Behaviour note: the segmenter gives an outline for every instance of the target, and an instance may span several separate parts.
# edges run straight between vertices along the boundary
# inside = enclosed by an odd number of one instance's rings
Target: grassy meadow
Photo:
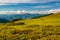
[[[56,13],[58,14],[52,14],[48,16],[46,16],[39,18],[40,17],[32,19],[21,20],[15,21],[4,23],[0,23],[0,40],[60,40],[60,13]]]

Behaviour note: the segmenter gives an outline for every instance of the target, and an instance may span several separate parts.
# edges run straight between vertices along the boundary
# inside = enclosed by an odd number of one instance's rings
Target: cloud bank
[[[0,5],[6,5],[10,3],[41,3],[52,2],[60,2],[60,0],[0,0]]]
[[[35,8],[51,8],[53,6],[34,6],[36,7],[32,7]]]
[[[24,14],[28,13],[33,14],[45,14],[56,13],[60,12],[60,9],[50,9],[52,10],[48,10],[40,11],[29,11],[23,10],[11,11],[0,11],[0,14]]]

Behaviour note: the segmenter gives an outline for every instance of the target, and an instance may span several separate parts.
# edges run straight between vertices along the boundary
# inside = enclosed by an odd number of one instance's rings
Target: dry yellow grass
[[[33,19],[22,20],[10,23],[2,24],[0,24],[0,40],[60,40],[60,13],[56,14],[54,14],[44,17]],[[21,25],[21,23],[22,23],[22,24]]]

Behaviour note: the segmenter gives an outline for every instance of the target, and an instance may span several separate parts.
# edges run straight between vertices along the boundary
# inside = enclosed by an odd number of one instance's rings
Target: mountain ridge
[[[0,15],[0,19],[1,18],[9,20],[18,19],[27,19],[32,18],[38,16],[44,16],[46,14],[31,14],[25,13],[27,14],[13,14],[7,15],[9,14],[5,15],[7,14]]]

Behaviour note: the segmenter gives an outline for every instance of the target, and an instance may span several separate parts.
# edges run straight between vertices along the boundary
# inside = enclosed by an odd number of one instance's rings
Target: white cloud
[[[0,3],[29,3],[35,0],[0,0]]]
[[[0,0],[0,5],[8,5],[12,3],[32,3],[36,1],[33,0]]]
[[[60,1],[58,0],[0,0],[0,5],[5,5],[9,3],[43,3],[55,1]]]
[[[36,11],[38,10],[33,11],[29,11],[23,10],[11,11],[0,11],[0,14],[23,14],[27,13],[34,14],[45,14],[56,13],[60,12],[60,9],[50,9],[52,10],[48,10]]]
[[[23,14],[27,12],[24,10],[18,10],[16,11],[0,11],[0,14]]]
[[[0,5],[12,5],[9,3],[0,3]]]
[[[53,6],[34,6],[36,7],[32,7],[35,8],[49,8]]]
[[[59,2],[60,0],[39,0],[40,3],[52,2],[53,2],[56,1],[54,2]]]
[[[48,11],[51,13],[56,13],[60,12],[60,9],[52,9]]]

